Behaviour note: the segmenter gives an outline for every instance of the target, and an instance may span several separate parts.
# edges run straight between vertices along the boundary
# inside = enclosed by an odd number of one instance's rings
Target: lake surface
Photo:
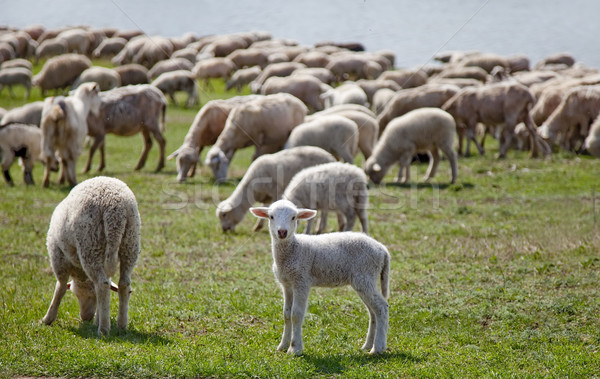
[[[68,25],[88,25],[98,27],[117,27],[123,29],[140,29],[150,35],[177,36],[190,32],[200,35],[259,30],[269,31],[275,37],[295,40],[304,45],[326,40],[342,42],[362,42],[369,51],[390,49],[397,54],[397,67],[411,67],[429,63],[437,52],[451,50],[477,50],[505,55],[522,54],[529,56],[533,64],[543,57],[558,52],[569,52],[586,65],[600,68],[600,24],[598,20],[600,1],[592,0],[549,1],[545,0],[361,0],[245,1],[223,0],[214,1],[90,0],[45,0],[27,1],[1,0],[0,24],[17,27],[40,24],[50,28]]]

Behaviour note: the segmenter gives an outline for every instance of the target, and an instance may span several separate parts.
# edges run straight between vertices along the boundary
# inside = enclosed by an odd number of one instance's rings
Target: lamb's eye
[[[270,218],[271,220],[275,218],[271,215]]]
[[[295,220],[296,218],[296,216],[294,216],[293,215],[292,220]]]

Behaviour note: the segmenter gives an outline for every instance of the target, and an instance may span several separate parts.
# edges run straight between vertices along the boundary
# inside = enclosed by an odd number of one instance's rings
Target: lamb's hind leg
[[[141,169],[145,164],[149,151],[152,145],[152,141],[150,136],[148,132],[146,131],[142,131],[142,133],[144,141],[144,148],[139,160],[135,168],[136,171]]]
[[[375,278],[356,278],[352,285],[368,309],[370,318],[368,331],[365,343],[361,348],[365,350],[370,350],[370,354],[376,354],[384,352],[386,348],[387,335],[389,319],[389,307],[387,302],[378,290]]]
[[[430,161],[429,166],[424,179],[427,181],[433,178],[434,178],[435,174],[436,174],[440,159],[438,149],[437,147],[433,147],[428,153]]]
[[[277,348],[278,351],[286,351],[289,347],[291,339],[292,333],[291,314],[292,310],[293,298],[293,292],[291,287],[283,287],[284,307],[283,306],[284,324],[284,328],[282,336],[281,341]]]
[[[62,299],[67,290],[67,285],[69,277],[69,273],[66,270],[56,274],[57,280],[53,297],[52,301],[46,314],[43,318],[42,322],[47,325],[51,325],[55,320],[58,314],[58,310]]]
[[[158,166],[157,164],[156,172],[157,172],[161,171],[164,167],[165,151],[165,147],[166,143],[165,139],[158,129],[157,127],[153,132],[153,135],[157,142],[159,146],[159,153],[160,151]]]

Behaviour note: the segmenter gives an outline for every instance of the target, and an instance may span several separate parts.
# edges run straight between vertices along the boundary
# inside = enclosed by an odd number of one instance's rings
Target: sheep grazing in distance
[[[358,111],[363,113],[371,117],[375,118],[376,116],[370,109],[362,105],[356,104],[352,104],[349,103],[345,104],[336,105],[318,112],[316,112],[311,115],[306,117],[306,121],[312,120],[316,117],[324,115],[334,114],[339,112],[348,111]]]
[[[211,168],[216,182],[226,178],[230,160],[237,149],[252,145],[256,147],[253,159],[261,155],[278,151],[282,149],[292,130],[303,121],[308,109],[298,98],[286,93],[280,93],[262,97],[238,106],[230,113],[224,129],[213,146],[206,155],[205,164]]]
[[[597,117],[590,127],[590,131],[589,134],[585,140],[583,145],[583,149],[585,149],[592,155],[596,157],[600,157],[600,117]]]
[[[381,114],[386,106],[392,99],[397,92],[393,90],[388,88],[381,88],[374,93],[373,98],[371,102],[371,109],[377,114]]]
[[[112,58],[118,54],[124,47],[127,43],[127,40],[121,37],[114,37],[110,38],[107,38],[102,41],[99,46],[96,47],[92,53],[93,58]]]
[[[119,278],[118,288],[119,304],[117,323],[118,328],[123,329],[127,328],[129,302],[131,291],[131,275],[137,262],[140,251],[140,234],[141,222],[135,196],[126,184],[116,178],[96,177],[84,181],[72,189],[68,196],[56,207],[52,215],[47,236],[47,246],[52,268],[57,281],[52,301],[46,314],[42,320],[46,325],[52,324],[56,319],[61,300],[69,287],[68,282],[69,278],[74,279],[70,287],[78,299],[82,321],[91,321],[96,314],[97,331],[99,335],[107,335],[111,330],[110,315],[110,301],[111,277],[116,274],[118,268]]]
[[[152,145],[151,136],[157,141],[160,150],[159,159],[156,171],[160,171],[164,166],[165,148],[166,142],[164,136],[167,101],[162,92],[155,87],[147,85],[126,86],[100,93],[101,103],[99,111],[97,115],[91,113],[87,115],[88,134],[94,141],[90,148],[89,157],[83,172],[85,173],[89,171],[95,150],[100,146],[100,163],[98,171],[102,171],[105,166],[105,134],[110,133],[122,136],[130,136],[141,132],[144,139],[144,149],[134,170],[139,170],[144,167],[149,152]]]
[[[346,104],[351,103],[366,106],[368,105],[367,96],[363,89],[358,85],[352,82],[347,82],[335,88],[328,88],[321,95],[321,99],[323,100],[325,108],[329,108],[336,105]]]
[[[192,123],[181,147],[171,154],[168,159],[176,158],[178,176],[177,179],[180,183],[184,182],[187,178],[195,175],[196,167],[203,147],[214,144],[224,128],[228,117],[233,108],[238,105],[258,98],[258,95],[250,95],[246,96],[239,96],[224,100],[211,100],[204,105],[197,114]]]
[[[148,72],[150,79],[154,80],[163,73],[178,70],[184,70],[191,71],[194,67],[192,63],[188,60],[184,58],[172,58],[157,62]]]
[[[442,151],[450,164],[451,170],[451,183],[455,183],[458,171],[457,156],[453,148],[454,138],[456,131],[456,125],[452,116],[443,110],[436,108],[419,108],[391,121],[376,145],[372,156],[366,160],[363,166],[365,172],[375,184],[379,184],[389,169],[394,163],[398,162],[400,166],[396,182],[407,182],[410,178],[410,164],[415,153],[427,152],[430,157],[430,163],[424,180],[430,180],[436,173],[440,159],[438,149]]]
[[[282,287],[284,302],[284,329],[278,351],[286,351],[291,354],[301,355],[303,351],[302,325],[307,306],[310,289],[314,286],[331,287],[349,285],[357,292],[369,312],[369,325],[366,341],[361,348],[373,354],[383,353],[386,348],[389,319],[389,308],[387,300],[389,289],[390,254],[384,245],[362,233],[351,232],[333,233],[315,236],[294,234],[299,220],[307,220],[316,216],[316,210],[299,209],[290,201],[280,200],[267,207],[251,208],[251,212],[257,217],[269,220],[269,229],[272,243],[273,271],[277,280]],[[377,281],[382,289],[379,293]]]
[[[20,107],[13,108],[5,113],[0,120],[0,127],[12,123],[17,123],[33,125],[40,127],[41,123],[41,119],[44,102],[42,101],[36,101],[34,102],[28,103]]]
[[[221,224],[223,231],[229,231],[234,230],[235,226],[240,223],[250,207],[256,202],[261,202],[265,204],[269,204],[281,198],[291,179],[299,172],[305,168],[325,163],[335,162],[335,158],[327,152],[320,148],[311,146],[300,146],[271,154],[267,154],[259,157],[251,164],[244,176],[231,195],[217,206],[216,214]],[[254,227],[254,231],[260,230],[264,223],[260,218]]]
[[[211,58],[197,62],[192,71],[195,77],[200,80],[203,80],[206,88],[213,88],[209,80],[210,78],[220,78],[227,79],[236,68],[235,64],[228,58]]]
[[[247,67],[257,66],[262,69],[268,65],[268,52],[262,49],[249,47],[251,48],[245,49],[239,49],[234,51],[226,57],[234,63],[237,68],[241,69]]]
[[[44,158],[46,166],[42,186],[48,188],[51,168],[56,165],[56,152],[60,159],[60,183],[64,182],[65,176],[71,186],[75,186],[77,183],[75,166],[82,149],[84,140],[87,134],[87,117],[89,113],[98,114],[101,103],[98,84],[94,83],[84,83],[68,97],[50,97],[45,99],[42,114],[41,128],[42,132],[42,145]]]
[[[379,79],[371,80],[361,79],[355,83],[362,88],[365,93],[367,97],[367,101],[369,104],[373,104],[374,96],[377,91],[384,88],[388,89],[395,93],[403,88],[393,80],[385,79]]]
[[[405,89],[419,87],[426,84],[428,80],[428,76],[423,70],[417,69],[403,69],[401,70],[385,71],[376,79],[381,80],[391,80],[397,83],[401,88]]]
[[[285,77],[271,77],[265,81],[260,90],[261,94],[266,95],[280,93],[288,93],[303,101],[312,111],[319,111],[323,109],[323,101],[321,100],[321,96],[326,87],[319,79],[309,75],[293,75]]]
[[[250,88],[253,93],[259,93],[262,85],[271,77],[276,76],[283,77],[291,75],[293,71],[301,68],[305,68],[305,65],[297,62],[282,62],[270,64],[264,68],[259,76],[255,80],[250,83]]]
[[[4,68],[0,69],[0,94],[5,86],[9,87],[9,91],[11,98],[14,98],[13,85],[20,85],[24,86],[26,91],[25,96],[25,100],[29,99],[32,82],[32,73],[30,69],[22,67],[13,67],[11,68]]]
[[[91,61],[86,56],[77,54],[65,54],[48,59],[39,73],[33,77],[32,85],[41,87],[42,97],[46,97],[46,91],[54,89],[55,90],[63,89],[71,86],[76,79],[83,71],[92,66]]]
[[[181,91],[186,92],[188,95],[186,102],[186,106],[191,107],[198,103],[198,96],[197,87],[194,75],[192,72],[185,70],[176,70],[174,71],[166,72],[162,74],[157,78],[153,80],[151,84],[161,90],[164,94],[169,96],[175,106],[178,106],[175,96],[176,92]]]
[[[357,110],[344,110],[342,109],[332,114],[340,115],[347,118],[355,122],[357,126],[359,136],[358,147],[366,160],[371,155],[379,135],[377,119]]]
[[[26,68],[30,70],[30,71],[33,69],[33,65],[29,60],[21,58],[16,58],[8,61],[3,62],[0,66],[0,70],[3,69],[18,67]]]
[[[334,82],[335,78],[331,72],[327,68],[313,67],[305,67],[307,68],[302,68],[294,70],[290,76],[303,75],[307,75],[312,76],[316,78],[325,84],[330,85]]]
[[[363,170],[349,163],[333,162],[310,167],[303,170],[294,176],[286,188],[283,197],[300,207],[309,207],[321,211],[320,221],[317,233],[321,234],[325,231],[329,209],[336,212],[339,231],[351,231],[358,216],[363,234],[368,234],[368,221],[367,210],[369,201],[367,184],[368,180]],[[312,234],[313,219],[306,224],[305,234]]]
[[[32,173],[33,166],[36,161],[41,161],[41,144],[42,134],[40,129],[34,125],[18,124],[14,123],[0,128],[0,149],[1,165],[5,180],[9,186],[13,186],[14,183],[10,175],[9,170],[16,157],[20,158],[20,163],[23,168],[24,182],[29,185],[34,184]]]
[[[107,91],[114,88],[121,86],[121,81],[120,76],[117,72],[112,69],[104,67],[97,66],[93,66],[83,71],[75,81],[72,86],[73,90],[83,83],[90,82],[94,82],[98,84],[101,91]]]
[[[337,158],[349,163],[353,162],[354,158],[358,151],[358,145],[359,135],[358,128],[355,122],[345,117],[333,114],[334,115],[324,115],[298,125],[292,130],[286,144],[287,148],[302,146],[317,146],[327,151]]]
[[[119,74],[121,81],[121,85],[124,86],[128,85],[145,84],[149,83],[149,77],[147,68],[138,64],[132,63],[121,66],[115,67],[114,70]]]
[[[133,56],[133,63],[137,63],[149,68],[158,62],[169,58],[174,49],[170,40],[165,37],[147,37],[141,45],[138,51]]]
[[[226,83],[225,91],[229,91],[233,88],[236,88],[237,92],[239,93],[244,85],[247,85],[254,80],[260,75],[261,71],[260,66],[254,66],[248,68],[240,69],[234,72],[230,79]]]

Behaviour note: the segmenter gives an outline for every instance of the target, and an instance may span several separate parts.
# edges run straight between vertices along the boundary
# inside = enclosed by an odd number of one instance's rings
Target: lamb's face
[[[74,280],[71,285],[71,290],[76,296],[78,300],[80,307],[80,316],[83,321],[89,321],[93,319],[96,312],[96,297],[92,282],[81,282]]]
[[[369,157],[363,166],[363,170],[364,170],[366,174],[375,184],[379,184],[385,176],[385,172],[379,164],[375,160],[373,157]]]
[[[229,162],[223,151],[217,148],[213,147],[208,153],[205,162],[206,165],[210,167],[214,175],[215,181],[221,181],[226,180]]]
[[[177,178],[178,182],[184,182],[187,178],[189,174],[190,170],[198,161],[199,154],[195,149],[191,148],[186,148],[180,152],[177,156],[176,164],[177,164],[178,177]]]
[[[219,204],[216,211],[216,214],[220,221],[222,228],[224,232],[233,231],[235,227],[241,220],[237,220],[235,216],[235,212],[233,212],[233,207],[229,203],[224,201]]]
[[[280,200],[270,205],[270,208],[262,207],[251,208],[250,210],[256,217],[269,219],[269,226],[271,237],[274,240],[284,241],[292,237],[296,229],[298,220],[307,220],[313,218],[316,214],[316,210],[304,209],[299,209],[291,202],[287,200]]]

